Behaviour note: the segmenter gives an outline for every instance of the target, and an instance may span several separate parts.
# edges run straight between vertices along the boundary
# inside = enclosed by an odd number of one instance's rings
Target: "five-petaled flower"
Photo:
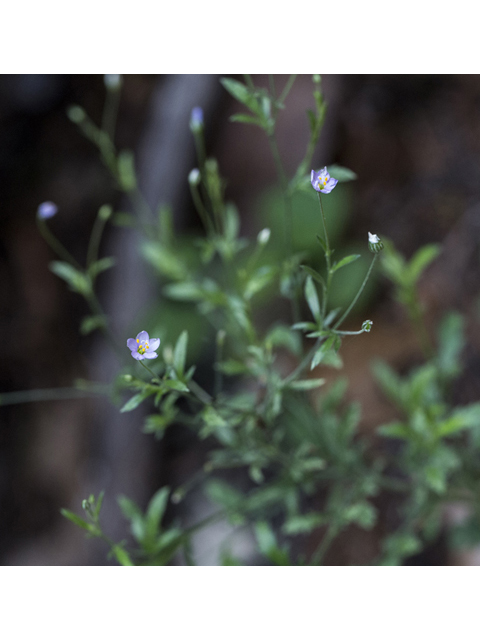
[[[328,194],[334,189],[338,182],[338,180],[331,177],[330,176],[327,170],[327,167],[325,167],[316,173],[313,169],[311,172],[311,183],[313,187],[316,191],[324,194]]]
[[[141,331],[136,337],[135,339],[131,338],[127,340],[127,346],[131,351],[132,357],[137,360],[150,359],[154,359],[159,355],[155,352],[158,348],[160,344],[160,339],[156,338],[150,339],[148,333],[145,331]]]

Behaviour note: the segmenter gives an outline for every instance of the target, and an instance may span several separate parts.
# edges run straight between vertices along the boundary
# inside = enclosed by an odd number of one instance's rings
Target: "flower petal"
[[[158,357],[158,354],[154,352],[148,351],[146,351],[143,357],[147,359],[154,359]]]
[[[132,351],[136,351],[138,345],[135,339],[131,338],[127,340],[127,347]]]
[[[151,351],[156,351],[160,345],[160,339],[156,338],[151,338],[149,342],[149,346]]]
[[[131,354],[134,359],[138,360],[142,360],[144,359],[144,355],[140,354],[139,352],[133,351],[132,350]]]
[[[136,336],[136,340],[140,341],[141,342],[147,341],[149,340],[149,336],[147,332],[146,331],[142,331]]]

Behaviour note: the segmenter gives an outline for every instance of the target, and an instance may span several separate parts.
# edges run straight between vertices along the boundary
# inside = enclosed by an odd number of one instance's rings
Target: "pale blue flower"
[[[47,219],[53,217],[57,213],[58,209],[57,205],[50,201],[46,201],[39,205],[37,212],[38,217],[42,219]]]
[[[203,111],[202,108],[197,106],[193,108],[191,112],[190,123],[190,128],[193,133],[201,131],[203,129],[204,121]]]
[[[311,172],[311,183],[313,187],[316,191],[324,194],[328,194],[334,189],[338,182],[338,180],[331,177],[330,176],[327,170],[327,167],[325,167],[316,173],[313,169]]]
[[[131,351],[132,357],[137,360],[150,359],[154,359],[158,357],[158,354],[154,352],[158,349],[161,339],[155,338],[150,339],[148,333],[145,331],[141,331],[134,340],[133,338],[127,340],[127,346]]]

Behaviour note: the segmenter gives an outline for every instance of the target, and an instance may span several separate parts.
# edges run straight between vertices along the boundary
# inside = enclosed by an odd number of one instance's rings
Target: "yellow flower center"
[[[325,187],[327,183],[328,179],[326,176],[323,180],[323,184],[322,182],[319,178],[318,181],[318,186],[320,190],[323,190]]]
[[[139,346],[137,350],[142,356],[148,348],[149,350],[149,345],[146,341],[144,344],[139,344]],[[137,343],[139,343],[139,340],[137,340]]]

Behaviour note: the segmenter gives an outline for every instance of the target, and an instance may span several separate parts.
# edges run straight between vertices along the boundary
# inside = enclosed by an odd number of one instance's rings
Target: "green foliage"
[[[380,518],[374,498],[386,490],[398,493],[398,526],[382,537],[378,564],[400,564],[440,533],[442,506],[459,495],[475,504],[480,478],[480,402],[458,407],[452,401],[452,384],[461,374],[465,342],[463,317],[457,312],[445,315],[434,340],[425,325],[417,286],[424,271],[441,253],[437,244],[420,248],[408,262],[388,240],[380,257],[383,274],[393,283],[395,298],[404,306],[417,331],[426,361],[401,374],[381,360],[372,366],[378,385],[398,413],[394,421],[379,426],[373,438],[362,433],[360,404],[346,400],[346,379],[330,380],[330,370],[342,368],[341,350],[343,337],[366,332],[374,340],[375,328],[367,319],[358,331],[342,331],[342,324],[361,293],[367,301],[375,257],[368,268],[367,245],[337,248],[348,221],[354,171],[334,164],[327,169],[340,182],[332,193],[318,197],[310,185],[311,160],[327,113],[319,76],[313,76],[313,107],[307,111],[310,134],[304,158],[290,177],[286,173],[275,137],[276,124],[295,77],[291,76],[280,94],[271,76],[268,88],[256,87],[249,76],[221,79],[222,85],[242,109],[231,121],[260,128],[269,141],[279,185],[266,191],[258,200],[260,232],[253,241],[242,237],[239,211],[225,199],[226,184],[216,160],[206,156],[202,127],[193,130],[199,165],[188,177],[191,196],[206,233],[198,239],[175,234],[171,209],[162,205],[157,212],[148,212],[138,189],[133,154],[116,150],[109,126],[97,127],[80,107],[71,107],[69,117],[95,145],[118,186],[140,208],[138,218],[101,207],[89,247],[85,270],[62,249],[56,251],[63,260],[52,263],[51,270],[88,301],[90,312],[81,322],[83,335],[99,328],[115,341],[93,291],[97,276],[114,265],[114,258],[97,256],[103,224],[110,219],[116,224],[135,225],[144,233],[138,250],[157,279],[162,298],[150,310],[151,335],[162,335],[162,352],[156,360],[130,362],[115,384],[114,398],[123,414],[144,407],[144,432],[159,438],[179,423],[189,428],[208,450],[202,471],[171,493],[168,487],[159,488],[144,511],[125,495],[117,499],[132,533],[129,544],[113,542],[103,533],[99,519],[103,495],[84,501],[85,520],[69,510],[61,510],[66,519],[109,544],[111,557],[123,565],[164,565],[182,557],[186,564],[195,564],[194,541],[196,531],[222,518],[235,527],[249,527],[257,542],[259,561],[279,566],[322,563],[333,539],[348,528],[375,529]],[[188,529],[175,519],[175,507],[198,481],[217,511]],[[194,368],[204,344],[212,346],[207,355],[213,362],[206,390],[197,383]],[[452,536],[453,545],[478,539],[479,513],[473,512],[471,521]],[[297,548],[308,536],[321,540],[307,559]],[[219,549],[222,565],[238,565],[243,560]],[[289,304],[289,318],[278,320],[278,309]],[[233,468],[241,479],[237,486],[228,475]],[[39,227],[54,247],[45,225]]]

